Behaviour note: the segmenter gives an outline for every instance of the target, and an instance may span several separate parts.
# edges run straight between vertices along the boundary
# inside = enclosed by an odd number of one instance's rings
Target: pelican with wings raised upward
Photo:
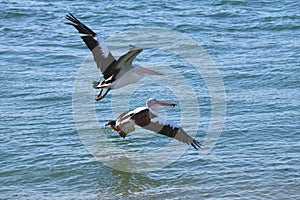
[[[156,115],[155,112],[154,107],[159,105],[160,106],[169,106],[174,107],[176,104],[166,102],[158,100],[151,98],[146,101],[146,107],[139,107],[133,110],[122,113],[117,119],[112,121],[108,121],[105,125],[106,126],[110,125],[112,129],[118,132],[121,137],[126,138],[127,134],[135,130],[135,124],[145,129],[173,138],[177,139],[177,140],[192,146],[196,149],[202,148],[200,142],[194,139],[185,132],[181,127],[174,123],[168,120],[163,119],[163,118]]]
[[[92,53],[97,66],[103,74],[104,80],[100,82],[96,81],[93,82],[93,87],[100,90],[99,94],[95,98],[96,101],[100,100],[105,97],[110,90],[119,88],[136,82],[143,78],[145,74],[156,75],[164,75],[160,73],[140,66],[134,65],[132,63],[136,56],[141,53],[143,49],[129,44],[129,51],[118,59],[116,60],[103,41],[95,32],[82,23],[73,15],[70,12],[65,18],[70,21],[66,23],[73,26],[77,29],[79,33],[84,35],[80,36]],[[103,89],[106,89],[106,92],[102,95]]]

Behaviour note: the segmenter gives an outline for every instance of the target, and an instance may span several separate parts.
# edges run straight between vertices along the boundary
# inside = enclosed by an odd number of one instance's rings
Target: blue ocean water
[[[0,126],[0,199],[7,199],[197,199],[299,199],[300,177],[300,133],[299,128],[300,100],[300,23],[299,2],[290,0],[282,1],[247,1],[243,0],[231,1],[157,1],[86,1],[76,2],[63,0],[57,1],[12,0],[0,3],[0,39],[1,89]],[[146,173],[128,173],[111,168],[95,159],[87,150],[76,129],[73,117],[74,111],[72,106],[74,85],[81,64],[90,53],[73,28],[64,24],[66,12],[71,12],[102,36],[107,41],[112,35],[138,28],[163,28],[177,31],[194,39],[206,50],[216,65],[222,77],[226,92],[226,122],[217,144],[209,155],[201,159],[197,159],[192,147],[176,161],[161,169]],[[102,133],[113,135],[108,138],[121,147],[132,148],[132,151],[152,149],[169,142],[168,138],[146,136],[153,138],[153,142],[133,134],[124,140],[111,131],[103,128],[103,123],[112,116],[99,102],[95,106],[99,120],[99,129]],[[175,68],[184,68],[186,63],[171,53],[146,49],[137,59],[138,63],[156,64],[156,66],[167,66],[169,62]],[[196,137],[202,141],[208,126],[210,115],[210,100],[204,80],[199,80],[200,87],[195,88],[201,114],[199,130]],[[122,47],[116,54],[125,53],[131,38],[122,38],[113,44]],[[130,108],[143,105],[144,91],[137,90],[135,94],[142,100],[131,100]],[[197,81],[192,73],[185,72],[186,79]],[[111,95],[101,103],[109,105]],[[112,94],[119,95],[117,90]]]

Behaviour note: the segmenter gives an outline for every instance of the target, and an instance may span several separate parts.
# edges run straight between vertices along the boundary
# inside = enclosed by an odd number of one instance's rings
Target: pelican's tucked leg
[[[95,97],[95,101],[96,101],[100,100],[102,92],[103,92],[103,89],[100,89],[99,94]]]
[[[95,99],[95,101],[98,101],[105,97],[111,89],[109,88],[107,88],[106,93],[105,91],[104,95],[101,96],[102,91],[103,89],[100,90],[100,92]]]
[[[97,97],[100,97],[103,91],[103,89],[100,89],[99,94],[98,93]]]
[[[103,92],[103,89],[100,89],[99,94],[96,96],[95,101],[96,101],[100,100],[102,92]]]

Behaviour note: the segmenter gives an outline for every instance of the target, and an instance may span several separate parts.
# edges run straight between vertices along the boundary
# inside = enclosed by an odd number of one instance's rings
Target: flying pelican
[[[78,30],[79,33],[84,34],[81,38],[85,43],[92,53],[97,66],[103,74],[104,80],[101,82],[94,81],[92,86],[96,89],[100,89],[99,93],[95,99],[97,101],[105,97],[110,90],[119,88],[136,82],[143,78],[145,74],[156,75],[164,75],[160,73],[143,67],[142,66],[132,65],[132,63],[136,56],[144,50],[133,45],[129,45],[129,51],[117,60],[114,57],[107,47],[104,43],[102,39],[92,30],[79,21],[75,16],[70,13],[66,15],[66,19],[70,21],[65,23],[73,26]],[[106,89],[106,92],[101,96],[103,89]]]
[[[112,121],[108,121],[105,125],[106,126],[110,125],[111,128],[118,132],[121,137],[125,138],[127,134],[135,130],[135,124],[145,129],[176,139],[182,142],[193,146],[196,150],[201,147],[200,142],[194,139],[185,132],[181,127],[174,123],[170,121],[164,119],[156,115],[156,111],[154,110],[155,106],[169,106],[174,107],[176,104],[171,103],[158,100],[151,98],[146,101],[146,107],[139,107],[133,110],[122,113],[117,119]]]

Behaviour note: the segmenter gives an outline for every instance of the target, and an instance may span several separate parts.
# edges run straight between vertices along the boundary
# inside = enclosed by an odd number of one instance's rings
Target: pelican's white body
[[[110,88],[113,89],[117,89],[125,86],[136,82],[140,80],[144,77],[144,73],[140,73],[138,69],[138,67],[134,67],[128,71],[124,74],[116,79],[115,81],[110,84]]]

